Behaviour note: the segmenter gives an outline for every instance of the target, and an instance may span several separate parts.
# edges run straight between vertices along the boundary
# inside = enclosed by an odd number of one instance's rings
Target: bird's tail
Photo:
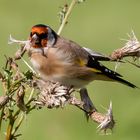
[[[105,75],[112,81],[116,81],[128,86],[132,88],[139,88],[137,86],[133,84],[128,81],[123,79],[122,76],[117,73],[113,71],[108,69],[107,67],[104,72],[103,70],[103,73],[101,73]]]
[[[122,77],[123,76],[118,73],[112,70],[111,70],[104,66],[102,66],[102,74],[106,76],[112,81],[113,79],[113,81],[117,81],[123,84],[133,88],[139,88],[137,86],[133,84],[128,81],[123,79]]]
[[[97,76],[95,79],[98,80],[113,81],[117,81],[130,87],[134,88],[138,88],[138,87],[131,83],[121,78],[123,76],[118,73],[114,71],[109,69],[100,63],[91,56],[89,56],[89,58],[88,62],[87,67],[91,68],[92,72],[93,70],[95,75],[96,72]]]
[[[139,88],[137,86],[129,82],[128,81],[121,78],[117,76],[113,77],[112,78],[112,79],[126,85],[133,88]]]

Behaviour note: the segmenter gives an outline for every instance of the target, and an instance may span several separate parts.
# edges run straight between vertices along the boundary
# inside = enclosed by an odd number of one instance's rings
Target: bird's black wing
[[[103,75],[104,74],[108,76],[112,75],[121,77],[123,76],[118,73],[109,69],[96,60],[96,58],[92,57],[94,56],[89,55],[88,64],[87,62],[87,67],[93,68],[101,71]]]
[[[94,58],[93,56],[89,55],[88,64],[87,62],[87,67],[93,68],[94,69],[99,70],[102,72],[100,73],[99,71],[99,74],[103,74],[110,78],[111,79],[119,82],[128,86],[133,87],[131,88],[135,88],[137,87],[133,84],[119,77],[123,77],[118,73],[109,69],[100,63],[95,59]]]

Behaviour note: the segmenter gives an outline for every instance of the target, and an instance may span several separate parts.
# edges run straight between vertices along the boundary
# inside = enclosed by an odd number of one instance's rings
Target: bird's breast
[[[43,78],[51,80],[52,79],[55,77],[59,77],[63,75],[64,73],[64,68],[63,63],[56,58],[55,55],[51,55],[51,58],[49,55],[48,57],[41,54],[35,53],[31,55],[30,60],[34,68],[41,76]]]

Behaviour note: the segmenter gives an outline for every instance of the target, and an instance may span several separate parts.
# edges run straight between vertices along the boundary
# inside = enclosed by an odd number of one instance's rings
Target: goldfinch
[[[34,68],[41,76],[44,80],[48,80],[52,81],[59,82],[63,85],[70,87],[77,88],[79,89],[84,87],[94,80],[113,81],[119,82],[133,88],[137,87],[135,85],[121,78],[122,76],[116,72],[113,71],[109,69],[100,63],[99,61],[105,60],[109,60],[109,58],[90,50],[90,49],[82,47],[76,43],[70,40],[64,38],[60,36],[52,29],[49,26],[41,24],[39,24],[32,27],[29,39],[30,41],[31,46],[29,50],[29,56],[32,64]]]

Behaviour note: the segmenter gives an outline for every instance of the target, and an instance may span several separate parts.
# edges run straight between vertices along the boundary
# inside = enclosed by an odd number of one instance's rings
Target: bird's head
[[[57,35],[49,26],[41,24],[36,24],[38,25],[33,26],[31,30],[30,37],[31,38],[29,38],[33,48],[42,48],[47,47],[51,45],[54,45],[57,39]]]

